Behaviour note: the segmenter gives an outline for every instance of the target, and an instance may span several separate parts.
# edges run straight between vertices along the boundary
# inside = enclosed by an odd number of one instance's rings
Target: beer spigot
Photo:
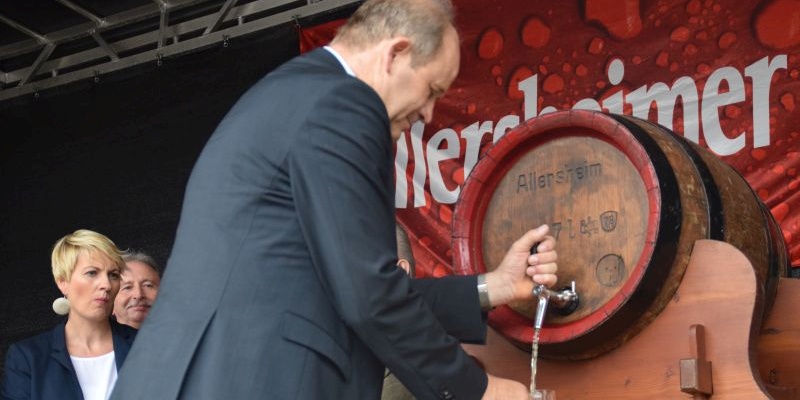
[[[539,298],[538,299],[537,309],[535,317],[534,328],[538,330],[542,327],[550,296],[553,293],[547,289],[544,285],[539,284],[534,287],[533,292],[534,296]]]
[[[579,304],[579,296],[576,290],[576,284],[573,280],[570,286],[565,287],[558,291],[553,291],[541,284],[534,285],[533,295],[538,298],[537,309],[534,322],[534,329],[541,329],[548,306],[552,299],[553,306],[560,315],[568,315],[575,311]],[[530,254],[536,254],[539,243],[535,243],[530,250]]]
[[[533,290],[533,295],[539,299],[535,321],[535,328],[541,328],[548,305],[552,303],[554,310],[561,315],[568,315],[575,311],[579,304],[579,296],[576,290],[576,284],[573,280],[570,286],[565,287],[557,291],[551,290],[540,284],[536,285]]]

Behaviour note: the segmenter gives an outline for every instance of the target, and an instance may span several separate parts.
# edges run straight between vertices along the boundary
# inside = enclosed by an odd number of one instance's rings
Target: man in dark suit
[[[189,179],[174,247],[166,269],[159,298],[140,331],[122,371],[112,399],[379,399],[385,365],[420,399],[527,399],[525,385],[485,374],[457,343],[483,341],[486,327],[481,308],[532,298],[533,282],[555,284],[555,242],[545,226],[530,231],[512,245],[501,265],[488,274],[412,281],[396,266],[392,147],[401,132],[418,120],[431,121],[435,100],[445,92],[458,73],[459,44],[449,3],[435,0],[368,0],[358,9],[328,47],[291,60],[255,84],[228,113],[206,145]],[[539,241],[539,254],[531,256],[528,249]]]

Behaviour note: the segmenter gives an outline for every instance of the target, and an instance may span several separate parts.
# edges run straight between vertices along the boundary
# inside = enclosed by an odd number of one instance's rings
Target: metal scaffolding
[[[84,79],[97,79],[104,74],[148,62],[160,63],[162,58],[175,56],[218,44],[226,45],[231,39],[354,4],[361,0],[137,0],[122,2],[128,7],[105,15],[91,9],[92,0],[42,0],[41,3],[50,2],[79,17],[79,22],[68,27],[44,33],[32,27],[18,16],[12,17],[3,11],[5,6],[0,3],[0,24],[22,34],[18,40],[0,42],[0,101]]]

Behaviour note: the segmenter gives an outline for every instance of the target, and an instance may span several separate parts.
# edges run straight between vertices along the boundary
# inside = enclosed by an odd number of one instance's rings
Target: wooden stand
[[[800,319],[793,310],[800,302],[800,280],[781,278],[775,303],[761,335],[751,334],[756,295],[759,290],[753,268],[746,257],[734,247],[724,242],[709,240],[700,240],[695,243],[686,273],[673,299],[654,321],[635,337],[611,352],[589,360],[573,361],[538,360],[537,387],[555,390],[558,400],[581,399],[738,399],[800,399]],[[491,329],[485,346],[464,345],[468,352],[479,360],[489,373],[516,380],[526,385],[530,383],[530,356]]]

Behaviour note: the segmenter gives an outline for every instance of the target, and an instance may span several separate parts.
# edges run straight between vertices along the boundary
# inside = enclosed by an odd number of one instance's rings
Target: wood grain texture
[[[555,389],[559,400],[622,399],[692,399],[691,394],[681,392],[679,360],[695,357],[691,344],[693,325],[704,325],[705,358],[712,364],[713,394],[710,399],[734,400],[757,399],[797,399],[800,380],[797,373],[800,356],[800,319],[792,310],[800,300],[800,281],[781,277],[777,299],[761,334],[753,333],[753,314],[759,292],[765,290],[758,283],[753,267],[745,255],[733,246],[721,241],[699,240],[695,244],[683,281],[670,302],[654,321],[639,334],[617,349],[592,359],[575,361],[539,360],[537,387]],[[528,386],[530,378],[530,355],[517,347],[494,330],[490,330],[486,346],[465,345],[466,350],[480,361],[489,373],[516,380]],[[762,378],[771,370],[776,371],[773,384]]]

